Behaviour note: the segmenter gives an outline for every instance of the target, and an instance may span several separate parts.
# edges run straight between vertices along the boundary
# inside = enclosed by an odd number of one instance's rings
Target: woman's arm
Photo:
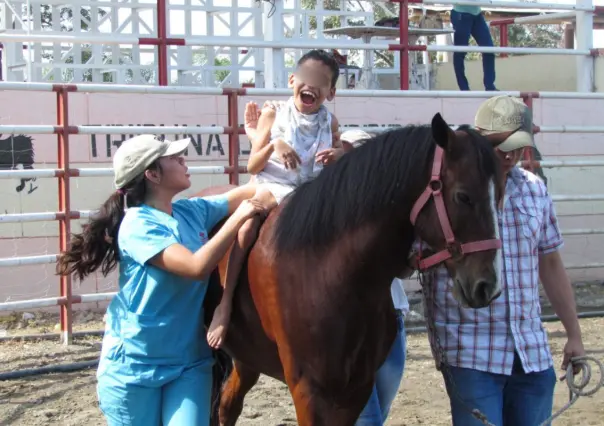
[[[221,258],[225,255],[237,234],[240,227],[248,218],[264,212],[263,206],[255,200],[245,200],[240,206],[229,218],[215,236],[194,253],[181,244],[173,244],[168,247],[150,259],[149,263],[157,267],[180,276],[193,279],[206,279],[216,267]]]

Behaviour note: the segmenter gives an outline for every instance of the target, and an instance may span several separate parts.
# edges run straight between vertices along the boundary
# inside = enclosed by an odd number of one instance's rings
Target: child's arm
[[[336,161],[343,156],[346,152],[340,139],[339,123],[336,117],[332,115],[331,125],[332,137],[332,148],[326,149],[316,154],[316,162],[320,162],[326,165],[330,164]]]
[[[271,133],[271,129],[276,117],[276,112],[274,108],[267,107],[262,110],[255,133],[250,139],[251,143],[251,150],[247,165],[248,173],[254,175],[263,170],[274,150],[274,145],[269,143]]]

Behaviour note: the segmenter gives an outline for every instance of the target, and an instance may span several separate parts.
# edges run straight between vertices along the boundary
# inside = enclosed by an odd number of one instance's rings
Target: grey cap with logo
[[[493,97],[482,103],[477,112],[475,118],[475,127],[479,128],[483,134],[487,135],[492,134],[512,132],[508,138],[496,148],[502,151],[507,152],[526,147],[530,147],[534,146],[532,112],[528,107],[521,99],[507,95],[501,95]]]
[[[160,158],[175,155],[181,155],[186,151],[190,143],[190,138],[173,141],[157,139],[155,135],[147,134],[143,134],[124,141],[118,149],[113,158],[113,165],[115,177],[114,180],[115,187],[118,189],[122,188],[147,169],[155,161]]]

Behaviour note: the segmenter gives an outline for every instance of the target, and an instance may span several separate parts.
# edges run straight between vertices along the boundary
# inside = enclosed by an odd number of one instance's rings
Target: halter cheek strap
[[[440,225],[446,241],[446,248],[424,259],[421,258],[421,248],[418,258],[418,270],[426,270],[449,259],[458,260],[466,254],[476,252],[502,248],[500,239],[493,239],[464,243],[457,242],[451,227],[443,197],[442,190],[443,185],[441,174],[444,150],[438,145],[435,151],[430,181],[426,188],[417,200],[412,209],[410,217],[411,224],[415,225],[418,215],[425,206],[430,198],[433,197]]]

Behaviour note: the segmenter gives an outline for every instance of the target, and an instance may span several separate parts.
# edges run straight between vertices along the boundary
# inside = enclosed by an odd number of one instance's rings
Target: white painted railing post
[[[593,12],[585,11],[577,11],[576,19],[575,38],[575,48],[578,50],[591,50],[593,47]],[[594,87],[594,83],[593,66],[595,58],[592,56],[576,56],[576,90],[579,92],[592,92]],[[593,5],[592,0],[576,0],[577,6],[585,6],[589,7]]]
[[[284,72],[285,67],[284,58],[284,48],[264,48],[264,88],[282,88],[287,87]],[[284,33],[283,10],[283,0],[276,0],[272,2],[263,2],[263,14],[264,40],[278,43],[282,41]]]

